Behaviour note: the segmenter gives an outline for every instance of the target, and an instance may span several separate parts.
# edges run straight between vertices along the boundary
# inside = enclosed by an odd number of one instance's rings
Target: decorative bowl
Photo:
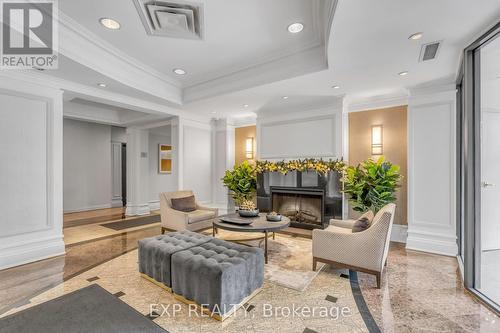
[[[272,222],[278,222],[282,220],[282,215],[273,215],[267,214],[266,216],[266,220]]]
[[[257,209],[253,210],[238,210],[238,214],[242,217],[257,217],[259,214],[259,210]]]

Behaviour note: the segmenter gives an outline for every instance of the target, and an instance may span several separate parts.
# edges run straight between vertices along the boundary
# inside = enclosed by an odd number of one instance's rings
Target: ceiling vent
[[[425,61],[432,60],[436,58],[441,47],[442,42],[440,41],[436,41],[438,42],[434,42],[422,45],[421,51],[420,54],[419,61]]]
[[[137,9],[142,22],[146,30],[149,35],[161,36],[186,39],[197,39],[201,40],[204,38],[203,23],[203,4],[175,1],[134,0]]]

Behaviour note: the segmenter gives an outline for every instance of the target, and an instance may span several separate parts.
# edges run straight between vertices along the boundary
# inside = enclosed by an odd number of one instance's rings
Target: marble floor
[[[427,254],[405,250],[404,245],[396,243],[391,244],[387,270],[383,276],[382,289],[376,289],[374,277],[361,273],[334,270],[328,266],[322,269],[305,290],[300,291],[266,280],[262,291],[237,312],[236,316],[221,323],[209,318],[188,316],[186,306],[178,302],[167,292],[139,276],[137,269],[136,240],[159,233],[158,227],[144,230],[129,232],[93,242],[88,242],[69,247],[66,256],[43,261],[0,272],[0,316],[4,316],[67,293],[93,283],[97,283],[171,332],[354,332],[500,332],[500,319],[466,292],[462,287],[455,258]],[[313,316],[287,316],[285,308],[295,306],[300,307],[337,309],[339,313],[346,308],[344,315],[322,317],[317,314]],[[283,244],[293,240],[290,235],[278,234],[275,242]],[[174,314],[164,310],[167,305],[170,310],[179,306],[180,313]],[[304,247],[311,246],[309,238],[301,238]],[[151,303],[156,306],[154,313],[150,312]],[[269,317],[269,306],[275,312]]]

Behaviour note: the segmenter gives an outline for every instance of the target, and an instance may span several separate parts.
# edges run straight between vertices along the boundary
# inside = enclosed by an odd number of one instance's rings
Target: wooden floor
[[[64,214],[64,227],[63,231],[65,244],[69,246],[117,235],[127,232],[135,231],[157,227],[159,231],[160,223],[155,223],[119,230],[114,230],[102,226],[107,223],[136,219],[136,216],[126,217],[124,214],[126,209],[122,207],[117,208],[111,208]],[[142,216],[140,217],[159,215],[159,211],[152,211],[151,214]]]
[[[120,219],[125,219],[125,207],[118,207],[114,208],[110,208],[94,210],[81,212],[69,213],[64,214],[64,219],[63,217],[64,225],[63,223],[64,228],[104,222],[122,220]]]

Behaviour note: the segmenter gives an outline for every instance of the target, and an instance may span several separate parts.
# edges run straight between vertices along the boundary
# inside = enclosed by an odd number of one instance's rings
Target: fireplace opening
[[[272,187],[271,190],[272,210],[284,216],[288,217],[291,221],[291,225],[310,229],[317,228],[323,228],[324,216],[324,191],[316,189],[294,188],[282,188]]]

